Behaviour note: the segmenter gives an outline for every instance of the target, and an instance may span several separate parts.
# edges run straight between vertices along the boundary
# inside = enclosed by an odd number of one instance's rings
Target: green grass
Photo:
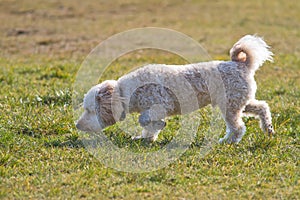
[[[251,1],[247,2],[233,1],[220,2],[202,1],[172,1],[162,4],[158,1],[142,4],[137,1],[126,1],[117,3],[90,1],[83,5],[78,1],[34,1],[23,1],[18,3],[11,1],[0,1],[1,33],[0,46],[0,198],[7,199],[190,199],[298,199],[300,195],[299,181],[300,131],[300,65],[299,4],[285,1]],[[204,157],[199,156],[204,135],[208,131],[209,109],[200,110],[201,119],[196,138],[188,150],[177,160],[165,168],[146,173],[126,173],[107,168],[100,161],[85,150],[82,142],[88,139],[78,133],[73,123],[72,92],[76,73],[88,52],[99,42],[113,34],[129,29],[144,26],[157,26],[170,28],[186,33],[203,44],[214,59],[228,59],[228,50],[239,37],[247,33],[257,33],[264,36],[268,43],[272,45],[275,56],[275,63],[267,63],[255,74],[258,85],[257,98],[266,100],[271,108],[276,135],[270,139],[262,133],[255,118],[246,119],[247,133],[238,145],[217,145]],[[176,56],[158,51],[146,51],[132,53],[116,60],[105,72],[101,79],[117,78],[131,69],[146,63],[161,63],[180,64],[185,62]],[[121,131],[115,126],[106,129],[105,133],[114,144],[130,151],[141,152],[155,151],[169,143],[178,127],[178,116],[168,120],[168,125],[156,143],[149,145],[140,141],[131,141],[130,136]],[[21,34],[17,29],[26,31]]]

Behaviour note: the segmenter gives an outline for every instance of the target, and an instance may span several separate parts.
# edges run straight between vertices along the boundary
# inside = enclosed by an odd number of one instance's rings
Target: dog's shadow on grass
[[[78,139],[80,140],[65,140],[67,141],[54,140],[45,142],[45,146],[48,147],[65,148],[73,148],[77,149],[80,148],[84,148],[84,144],[82,140]]]
[[[131,137],[124,137],[108,136],[107,139],[115,145],[120,148],[129,148],[130,150],[137,151],[150,149],[154,150],[155,149],[162,148],[170,142],[168,139],[164,139],[159,141],[154,142],[150,142],[146,140],[142,139],[138,140],[132,140]],[[93,138],[84,137],[80,138],[76,138],[68,138],[64,140],[65,139],[56,139],[48,140],[44,143],[46,147],[63,148],[74,148],[76,149],[81,148],[85,148],[89,146],[92,146],[98,148],[102,147],[98,144],[102,142],[101,141],[93,139]]]

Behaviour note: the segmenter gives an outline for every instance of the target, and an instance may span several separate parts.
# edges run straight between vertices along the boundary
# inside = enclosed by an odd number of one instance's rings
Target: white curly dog
[[[272,61],[273,52],[269,51],[269,46],[264,42],[262,38],[256,36],[246,35],[233,45],[230,51],[231,61],[214,61],[183,65],[172,65],[154,64],[145,66],[121,77],[119,80],[108,80],[91,88],[84,97],[83,106],[85,110],[77,122],[76,127],[80,130],[88,132],[97,132],[124,119],[128,113],[136,112],[140,113],[139,122],[143,129],[142,134],[132,139],[138,139],[143,138],[154,142],[157,138],[159,133],[165,126],[164,118],[171,115],[182,114],[188,113],[210,104],[218,106],[226,123],[226,135],[218,142],[238,143],[242,138],[246,130],[242,117],[246,115],[252,115],[260,118],[261,129],[270,135],[274,133],[269,105],[264,101],[255,100],[255,95],[257,87],[254,77],[256,70],[266,61]]]

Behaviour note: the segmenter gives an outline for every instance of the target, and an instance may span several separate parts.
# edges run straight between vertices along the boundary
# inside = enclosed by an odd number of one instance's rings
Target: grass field
[[[300,193],[299,181],[300,131],[300,5],[297,1],[191,1],[146,1],[128,0],[122,1],[72,0],[34,1],[0,0],[0,7],[0,145],[0,199],[194,199],[299,199]],[[76,74],[86,56],[97,44],[112,35],[129,29],[149,26],[169,28],[186,34],[202,44],[213,59],[229,59],[228,52],[233,43],[243,35],[256,33],[265,38],[275,55],[275,62],[266,64],[255,74],[258,85],[257,98],[266,100],[271,108],[276,135],[273,139],[265,136],[261,131],[256,120],[246,118],[247,133],[238,145],[216,145],[204,158],[198,158],[203,133],[207,130],[209,119],[203,118],[194,143],[179,159],[163,169],[146,173],[126,173],[107,168],[101,162],[86,151],[82,143],[85,138],[78,133],[74,125],[72,101],[72,92]],[[134,52],[114,61],[102,78],[117,78],[128,71],[128,66],[135,67],[145,63],[160,63],[181,64],[183,60],[174,55],[151,50],[143,52]],[[147,145],[138,141],[131,141],[129,136],[112,127],[106,130],[107,136],[117,145],[128,150],[145,152],[157,149],[170,141],[176,128],[176,117],[171,119],[168,126],[155,144]],[[200,111],[204,116],[207,110]]]

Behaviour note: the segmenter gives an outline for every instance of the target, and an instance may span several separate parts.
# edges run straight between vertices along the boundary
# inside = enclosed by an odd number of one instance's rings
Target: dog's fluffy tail
[[[264,41],[262,38],[255,36],[247,35],[243,37],[238,41],[238,42],[234,44],[230,51],[231,60],[237,62],[245,62],[248,67],[248,68],[256,70],[257,69],[266,61],[274,62],[273,61],[273,53],[269,50],[270,48]]]

